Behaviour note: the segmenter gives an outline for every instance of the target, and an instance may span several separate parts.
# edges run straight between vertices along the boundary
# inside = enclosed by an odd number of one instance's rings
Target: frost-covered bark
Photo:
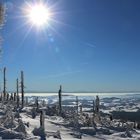
[[[35,100],[36,111],[38,111],[39,107],[38,98],[37,96]]]
[[[22,104],[22,109],[24,106],[24,75],[22,70],[21,73],[21,92]]]
[[[4,100],[3,98],[4,102],[6,99],[6,67],[4,67],[3,72],[3,90],[4,98],[3,96]]]
[[[59,114],[61,117],[62,113],[62,86],[60,84],[60,88],[58,92],[59,100]]]
[[[42,127],[45,131],[44,121],[45,123],[44,111],[41,111],[40,118],[40,127]]]
[[[5,5],[2,3],[0,3],[0,29],[2,29],[4,25],[5,21],[6,9]],[[0,33],[0,60],[2,56],[2,46],[3,38]]]
[[[19,91],[18,87],[19,89],[18,77],[16,81],[17,94],[17,100],[16,98],[17,102],[17,108],[19,108]]]

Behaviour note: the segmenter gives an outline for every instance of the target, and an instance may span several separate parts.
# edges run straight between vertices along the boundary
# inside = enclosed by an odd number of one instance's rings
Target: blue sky
[[[43,30],[39,30],[34,26],[28,34],[27,33],[30,26],[29,24],[24,25],[27,19],[23,17],[23,13],[21,9],[26,0],[23,1],[19,0],[4,0],[8,8],[7,11],[6,23],[2,31],[2,35],[4,39],[3,46],[3,54],[1,63],[1,67],[7,66],[7,90],[14,90],[16,86],[16,78],[20,76],[20,70],[23,70],[25,74],[25,82],[26,90],[57,91],[61,83],[65,91],[136,91],[140,90],[140,62],[139,64],[140,56],[140,7],[139,9],[140,1],[138,0],[93,0],[50,0],[49,6],[53,5],[53,9],[55,13],[55,18],[58,22],[51,23],[51,28],[47,28]],[[1,86],[2,84],[2,77],[1,79]]]

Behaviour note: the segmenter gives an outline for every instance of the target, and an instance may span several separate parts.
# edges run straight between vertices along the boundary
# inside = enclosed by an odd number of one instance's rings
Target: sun
[[[31,24],[32,24],[39,27],[48,25],[50,21],[51,15],[51,13],[45,4],[41,3],[38,3],[29,5],[28,6],[26,10],[26,15],[28,18]]]
[[[33,24],[38,25],[36,26],[41,26],[45,25],[49,22],[50,14],[47,8],[42,4],[40,4],[32,6],[29,12],[29,18]]]

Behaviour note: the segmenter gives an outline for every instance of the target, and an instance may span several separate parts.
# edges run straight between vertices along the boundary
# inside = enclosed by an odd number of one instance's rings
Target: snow
[[[84,95],[84,100],[85,100],[83,109],[83,113],[76,117],[71,114],[66,115],[72,115],[71,118],[60,117],[57,113],[53,115],[45,115],[45,123],[44,121],[45,130],[40,127],[40,111],[37,111],[35,118],[32,118],[31,111],[35,106],[34,101],[34,97],[30,96],[28,102],[24,108],[19,112],[19,116],[13,109],[14,104],[13,102],[6,104],[0,103],[1,108],[0,109],[0,136],[4,139],[19,139],[36,140],[40,140],[40,135],[44,135],[47,140],[59,140],[60,138],[63,140],[79,140],[80,135],[82,140],[136,140],[140,140],[140,130],[132,127],[134,122],[128,120],[125,122],[119,119],[113,118],[113,121],[110,121],[109,115],[114,111],[121,111],[133,113],[138,111],[138,107],[140,107],[139,98],[126,98],[122,100],[121,99],[105,98],[107,99],[102,98],[101,101],[100,113],[106,115],[104,116],[101,115],[101,121],[98,117],[98,115],[95,117],[94,122],[95,124],[91,123],[93,114],[92,111],[92,105],[91,98],[86,98]],[[39,110],[46,110],[49,104],[42,107],[42,100],[46,101],[52,105],[58,102],[57,96],[48,97],[42,96],[44,97],[39,97]],[[65,113],[65,115],[70,111],[69,108],[70,107],[74,109],[75,101],[75,97],[69,99],[69,95],[65,98],[63,98],[63,101],[66,100],[68,105],[64,105],[66,110],[68,106],[68,109]],[[82,99],[80,99],[78,104],[82,105],[83,103]],[[79,127],[78,127],[76,119],[78,117],[79,123]],[[88,115],[90,119],[86,119],[87,115]],[[88,126],[88,122],[90,123]],[[72,113],[72,109],[71,112]]]

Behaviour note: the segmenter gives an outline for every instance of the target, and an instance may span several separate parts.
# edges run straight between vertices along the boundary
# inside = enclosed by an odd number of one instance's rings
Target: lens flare
[[[52,15],[49,9],[46,4],[42,3],[44,2],[41,2],[37,3],[28,3],[26,8],[24,8],[26,13],[26,17],[28,17],[28,19],[30,23],[30,24],[34,25],[38,27],[46,26],[50,24],[49,23],[51,19],[51,15]]]
[[[37,5],[34,6],[33,5],[29,11],[29,18],[31,22],[35,25],[40,26],[47,25],[49,21],[50,17],[50,14],[48,10],[44,5],[40,4]]]

